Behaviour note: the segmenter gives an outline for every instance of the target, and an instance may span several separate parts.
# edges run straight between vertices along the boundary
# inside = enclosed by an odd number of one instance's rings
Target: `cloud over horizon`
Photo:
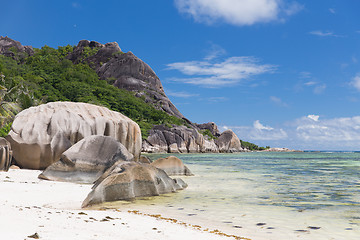
[[[258,23],[266,23],[272,21],[281,21],[285,18],[283,17],[292,15],[302,10],[303,6],[294,1],[280,0],[174,0],[176,6],[179,12],[190,15],[195,21],[208,24],[212,24],[219,21],[238,26],[251,25]]]
[[[236,84],[244,80],[248,79],[252,76],[272,72],[275,70],[276,66],[268,64],[259,64],[259,60],[253,57],[241,56],[243,57],[231,57],[219,62],[215,62],[212,58],[209,61],[208,57],[201,61],[195,61],[179,62],[167,64],[168,70],[179,70],[183,75],[191,76],[187,78],[172,78],[173,81],[186,83],[210,88],[227,86]]]
[[[277,147],[302,148],[298,150],[360,150],[360,116],[325,119],[320,119],[320,115],[310,114],[310,115],[299,118],[284,124],[279,128],[272,127],[264,125],[258,120],[254,121],[253,126],[220,126],[219,129],[231,129],[243,140],[253,142],[259,145]]]

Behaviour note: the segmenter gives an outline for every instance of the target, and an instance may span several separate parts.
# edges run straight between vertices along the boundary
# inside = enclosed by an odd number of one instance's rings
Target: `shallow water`
[[[360,239],[360,153],[249,153],[227,154],[187,154],[177,155],[191,170],[196,175],[191,177],[181,177],[190,185],[187,189],[174,194],[170,194],[137,200],[133,202],[116,202],[114,206],[120,209],[133,209],[149,213],[160,214],[165,217],[170,217],[190,223],[200,225],[204,228],[219,229],[226,233],[253,239],[338,239],[351,240]],[[153,159],[157,159],[161,155],[149,155]]]

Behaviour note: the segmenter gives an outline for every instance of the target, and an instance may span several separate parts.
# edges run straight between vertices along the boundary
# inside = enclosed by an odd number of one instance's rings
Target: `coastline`
[[[36,178],[42,171],[32,170],[10,169],[9,172],[0,172],[0,214],[1,236],[5,239],[60,239],[119,239],[150,239],[207,239],[212,240],[220,239],[248,239],[222,236],[220,231],[201,229],[197,226],[179,222],[175,223],[174,219],[166,219],[148,214],[131,210],[127,211],[121,211],[113,209],[99,210],[81,209],[81,204],[90,191],[92,185],[46,181]]]

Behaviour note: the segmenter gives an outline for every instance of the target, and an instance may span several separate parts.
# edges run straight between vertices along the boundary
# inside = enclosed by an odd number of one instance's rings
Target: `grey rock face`
[[[12,159],[12,153],[10,144],[6,139],[2,138],[0,138],[0,171],[8,171],[10,167]]]
[[[162,110],[173,116],[180,118],[184,117],[171,102],[166,95],[160,80],[152,69],[145,63],[131,52],[124,53],[116,42],[108,43],[104,45],[94,41],[82,40],[78,44],[68,58],[75,63],[82,61],[86,61],[97,73],[100,78],[106,80],[115,86],[126,90],[135,92],[137,97],[141,97],[145,98],[145,101],[153,105],[157,109]],[[94,48],[98,49],[96,53],[83,59],[83,52],[86,47]]]
[[[17,52],[25,53],[31,56],[32,55],[34,54],[34,51],[32,47],[30,46],[24,46],[19,42],[9,38],[0,36],[0,54],[1,54],[8,57],[14,57],[15,55],[13,51],[11,50],[15,50]]]
[[[141,150],[141,134],[139,126],[133,121],[120,113],[107,109],[107,108],[85,103],[61,102],[54,102],[34,107],[29,108],[21,112],[16,116],[9,134],[6,138],[11,144],[13,151],[13,156],[17,164],[22,168],[37,169],[44,169],[60,159],[61,154],[75,143],[88,136],[97,135],[111,136],[124,145],[133,156],[136,162],[139,158]]]
[[[241,143],[239,139],[235,133],[231,130],[225,130],[215,142],[219,148],[219,152],[224,152],[222,153],[229,152],[236,152],[243,151],[242,146],[241,148]]]
[[[170,156],[166,158],[160,158],[151,163],[152,166],[156,167],[165,171],[169,176],[180,175],[192,176],[193,175],[190,170],[186,167],[180,159],[174,156]]]
[[[162,170],[154,167],[149,164],[145,164],[134,162],[129,162],[119,161],[106,171],[95,183],[92,190],[84,201],[81,207],[88,207],[95,204],[99,204],[105,202],[124,200],[130,200],[138,197],[153,196],[157,196],[161,194],[173,192],[180,190],[187,186],[187,185],[180,181],[172,179]]]
[[[39,178],[47,180],[72,182],[87,183],[92,183],[97,179],[109,168],[116,162],[120,160],[127,161],[132,161],[134,157],[122,144],[112,137],[104,136],[94,135],[85,138],[76,143],[62,154],[59,161],[55,162],[44,170],[44,172],[39,175]]]

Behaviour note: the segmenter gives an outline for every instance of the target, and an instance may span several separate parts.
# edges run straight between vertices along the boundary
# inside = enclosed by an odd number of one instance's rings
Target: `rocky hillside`
[[[60,47],[56,50],[46,46],[41,49],[33,49],[7,37],[0,37],[0,55],[4,56],[0,62],[0,71],[5,73],[5,81],[17,84],[16,79],[22,78],[34,91],[34,96],[40,99],[44,102],[61,101],[89,102],[105,106],[113,110],[118,111],[133,119],[140,125],[143,136],[143,152],[233,152],[244,151],[240,140],[231,130],[220,133],[215,123],[196,124],[185,118],[174,105],[165,94],[160,80],[152,69],[140,59],[130,52],[124,53],[116,42],[102,44],[94,41],[82,40],[75,46]],[[18,71],[19,76],[13,72]],[[115,91],[114,87],[120,90]],[[13,66],[16,61],[17,66]]]

